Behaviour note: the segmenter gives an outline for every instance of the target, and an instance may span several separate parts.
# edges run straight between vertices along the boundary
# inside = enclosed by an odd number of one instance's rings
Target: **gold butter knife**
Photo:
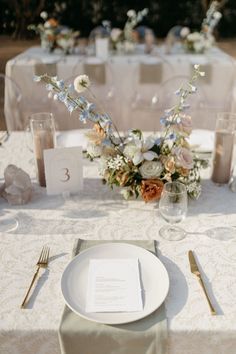
[[[197,276],[198,279],[206,297],[212,315],[216,315],[216,311],[213,306],[210,299],[206,289],[199,269],[195,258],[193,252],[190,250],[188,253],[189,260],[190,264],[190,268],[192,273]]]

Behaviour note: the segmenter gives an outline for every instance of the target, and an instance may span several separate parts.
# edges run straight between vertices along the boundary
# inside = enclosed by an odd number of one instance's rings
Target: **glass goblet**
[[[167,240],[172,241],[177,241],[182,239],[186,237],[186,232],[181,228],[174,224],[179,223],[186,217],[188,204],[187,197],[187,192],[186,188],[184,184],[179,182],[169,182],[164,185],[159,204],[159,209],[160,213],[164,220],[170,224],[162,227],[159,231],[161,237]]]

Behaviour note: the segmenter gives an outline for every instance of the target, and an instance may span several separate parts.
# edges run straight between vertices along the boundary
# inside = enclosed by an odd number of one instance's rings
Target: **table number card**
[[[44,162],[45,166],[46,186],[48,195],[55,195],[60,194],[64,192],[68,192],[75,193],[83,188],[83,178],[82,155],[82,147],[70,147],[68,148],[62,148],[50,149],[44,150]]]

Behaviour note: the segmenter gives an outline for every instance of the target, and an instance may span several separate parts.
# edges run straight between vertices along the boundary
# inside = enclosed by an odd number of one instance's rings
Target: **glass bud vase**
[[[232,171],[232,163],[234,146],[235,132],[236,120],[232,119],[230,114],[226,115],[227,114],[219,114],[216,125],[215,136],[215,143],[213,157],[213,167],[212,174],[211,178],[214,183],[221,184],[225,184],[229,183],[231,177]]]
[[[44,187],[46,186],[45,172],[44,163],[43,151],[46,149],[50,149],[55,147],[55,129],[54,118],[51,113],[35,113],[30,116],[30,124],[31,132],[33,137],[34,147],[35,160],[36,164],[37,176],[39,184]]]

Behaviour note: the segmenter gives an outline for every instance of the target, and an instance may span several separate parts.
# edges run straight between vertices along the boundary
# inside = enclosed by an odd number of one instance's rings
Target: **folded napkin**
[[[35,63],[34,66],[34,74],[38,76],[40,76],[44,74],[48,74],[50,76],[56,76],[57,74],[57,64],[55,63],[46,63],[48,64],[41,62],[43,63]]]
[[[59,330],[59,339],[62,354],[113,354],[117,353],[122,354],[165,354],[167,351],[167,324],[164,303],[160,308],[147,317],[135,322],[121,325],[107,325],[93,322],[85,319],[75,314],[66,306],[63,313]],[[79,239],[75,243],[73,253],[74,256],[84,249],[103,243],[111,242],[109,241],[87,241]],[[151,252],[155,252],[155,248],[154,241],[125,241],[112,241],[113,242],[127,242],[145,248]]]
[[[85,63],[84,66],[84,70],[85,74],[87,74],[92,81],[98,84],[104,85],[106,82],[106,78],[105,63],[95,63],[97,64],[91,63]]]
[[[157,62],[158,63],[140,63],[139,82],[142,84],[153,84],[160,83],[162,79],[162,64]]]

